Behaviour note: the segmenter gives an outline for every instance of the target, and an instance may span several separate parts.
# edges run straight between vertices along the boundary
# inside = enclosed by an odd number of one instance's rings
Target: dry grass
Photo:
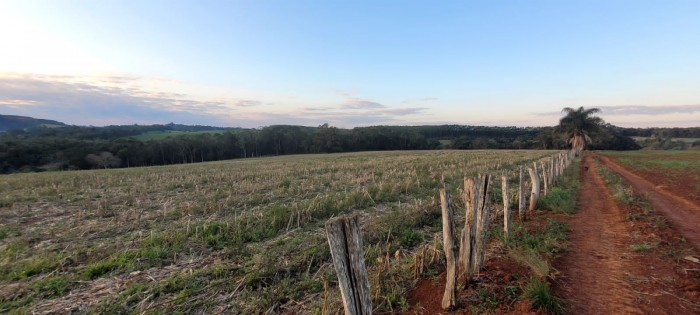
[[[256,313],[294,311],[309,313],[340,309],[336,282],[322,225],[331,216],[356,211],[361,213],[370,278],[381,285],[372,284],[375,307],[388,311],[405,306],[405,293],[413,286],[413,256],[433,243],[433,235],[440,229],[437,193],[443,178],[456,196],[464,176],[484,172],[500,173],[515,170],[519,165],[554,153],[550,151],[409,151],[290,156],[147,168],[5,175],[0,184],[0,312],[65,312],[69,310],[101,313],[120,312]]]

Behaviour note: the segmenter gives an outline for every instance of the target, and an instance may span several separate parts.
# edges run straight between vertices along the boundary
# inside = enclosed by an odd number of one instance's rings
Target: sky
[[[319,125],[325,123],[340,127],[382,125],[460,124],[504,126],[549,126],[557,124],[563,107],[598,107],[605,122],[627,127],[700,127],[700,1],[589,0],[581,1],[506,0],[462,1],[332,1],[282,0],[277,1],[65,0],[0,0],[0,114],[31,116],[82,125],[178,123],[238,127],[258,127],[277,124]]]

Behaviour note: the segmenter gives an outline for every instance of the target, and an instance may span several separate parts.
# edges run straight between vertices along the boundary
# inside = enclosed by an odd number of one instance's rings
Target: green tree
[[[561,111],[566,114],[562,119],[561,117],[558,127],[559,131],[565,134],[572,149],[578,154],[585,149],[586,144],[591,143],[590,133],[597,131],[604,122],[602,119],[592,115],[601,111],[599,108],[592,108],[586,109],[582,106],[577,109],[566,107]]]

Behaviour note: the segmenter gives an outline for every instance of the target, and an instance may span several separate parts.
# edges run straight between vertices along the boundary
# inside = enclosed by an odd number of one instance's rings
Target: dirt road
[[[663,214],[677,231],[698,249],[700,250],[700,206],[690,201],[665,190],[657,188],[654,184],[638,176],[612,161],[608,158],[604,156],[596,155],[599,160],[626,180],[633,188],[638,193],[646,196],[652,203],[655,210]]]
[[[643,314],[635,302],[634,294],[625,278],[635,267],[624,254],[627,250],[629,232],[622,213],[615,203],[589,156],[584,156],[582,170],[587,167],[587,171],[582,171],[579,211],[570,223],[572,227],[570,251],[557,264],[560,268],[561,274],[555,282],[555,291],[567,301],[569,314]]]

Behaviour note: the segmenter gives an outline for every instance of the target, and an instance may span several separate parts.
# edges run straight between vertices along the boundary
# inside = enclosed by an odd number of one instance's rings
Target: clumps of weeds
[[[578,171],[580,162],[574,162],[572,166],[565,170],[564,175],[560,177],[557,186],[551,187],[546,195],[541,196],[538,202],[538,208],[554,212],[555,213],[564,213],[571,214],[576,211],[578,196],[578,191],[580,186],[579,173]]]
[[[133,265],[135,262],[135,255],[126,253],[122,253],[113,257],[100,261],[93,263],[89,265],[83,270],[82,275],[84,279],[92,280],[101,277],[114,271],[120,269],[133,269]]]
[[[17,280],[28,278],[53,271],[60,267],[60,255],[55,253],[44,253],[45,256],[41,257],[32,257],[17,261],[11,264],[0,266],[0,278],[7,278]]]
[[[237,227],[233,226],[226,222],[215,221],[206,223],[197,228],[195,236],[201,240],[206,246],[213,250],[219,250],[232,247],[233,246],[240,246],[241,240],[237,234]]]
[[[38,296],[44,298],[49,298],[54,297],[61,296],[67,293],[70,286],[70,281],[64,276],[53,276],[45,279],[41,279],[34,283],[33,289]]]
[[[507,255],[519,263],[530,268],[531,271],[536,275],[543,278],[549,275],[551,267],[549,263],[541,254],[534,250],[530,249],[517,248],[509,251]]]
[[[367,223],[369,224],[366,232],[368,243],[389,242],[398,246],[392,249],[396,250],[401,248],[405,250],[414,248],[425,240],[425,233],[424,229],[439,225],[441,216],[439,210],[435,207],[423,207],[415,203],[413,204],[408,204],[402,209],[393,209],[378,219]]]
[[[548,193],[547,195],[541,197],[538,201],[538,208],[554,212],[555,213],[566,213],[570,214],[575,212],[576,208],[576,199],[577,189],[556,187],[553,187]]]
[[[545,280],[537,277],[531,277],[528,283],[523,289],[523,297],[527,298],[531,302],[533,307],[548,314],[564,314],[564,302],[553,294],[549,285]]]
[[[602,164],[595,160],[593,160],[600,175],[601,175],[611,191],[613,198],[619,203],[630,206],[641,201],[636,195],[630,186],[617,174],[606,166]]]
[[[7,225],[5,226],[0,226],[0,240],[3,240],[7,238],[13,237],[17,237],[22,235],[21,231],[18,227],[14,226]]]
[[[92,280],[114,272],[125,272],[147,268],[166,265],[174,261],[176,253],[184,251],[187,240],[187,235],[183,233],[171,232],[167,233],[155,233],[141,240],[139,247],[135,249],[127,249],[123,251],[115,253],[105,259],[91,263],[84,268],[81,274],[83,278]]]
[[[533,251],[539,254],[550,256],[553,254],[561,252],[567,248],[565,242],[571,229],[566,223],[547,217],[545,225],[537,229],[529,230],[520,224],[515,224],[508,239],[503,240],[502,232],[498,231],[498,237],[502,239],[508,248],[512,250],[519,249]]]
[[[634,252],[646,252],[654,248],[656,248],[657,244],[644,243],[642,244],[634,244],[629,246],[630,250]]]

